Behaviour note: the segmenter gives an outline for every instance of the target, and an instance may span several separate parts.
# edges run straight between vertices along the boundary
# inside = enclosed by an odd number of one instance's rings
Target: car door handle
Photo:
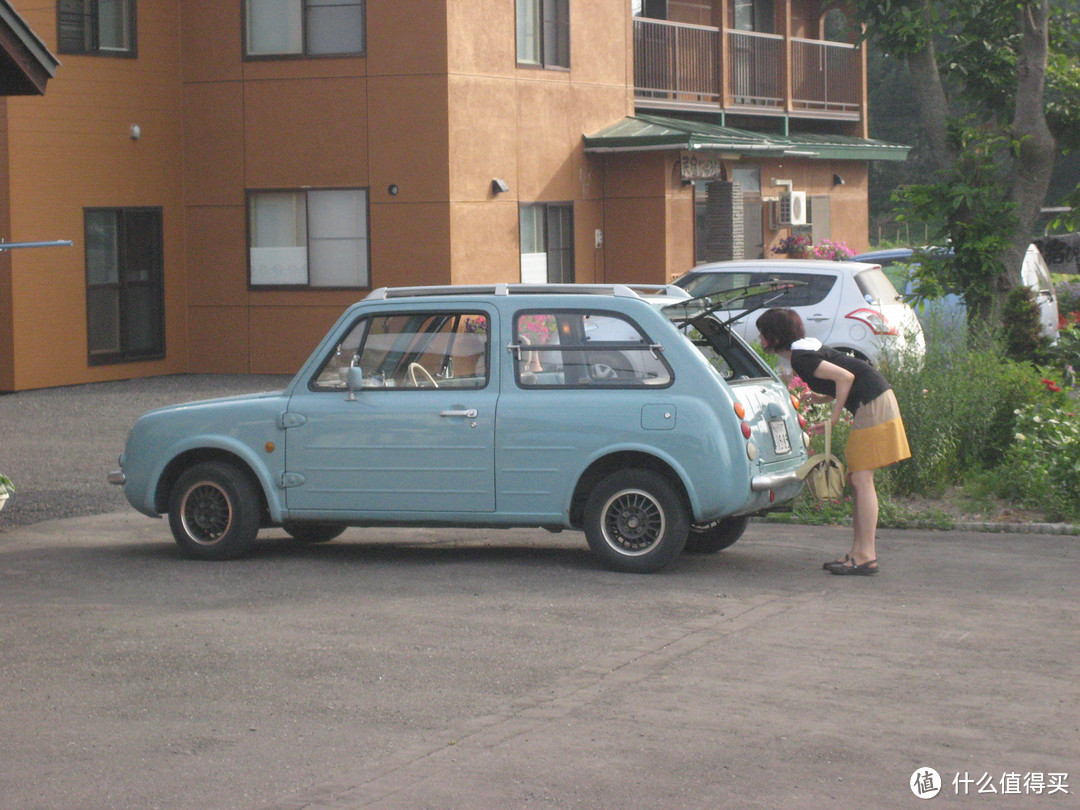
[[[829,320],[829,317],[824,315],[816,314],[807,316],[806,320],[818,322],[823,321]]]
[[[440,417],[453,417],[476,418],[478,414],[477,409],[467,409],[463,410],[445,410],[440,412]]]

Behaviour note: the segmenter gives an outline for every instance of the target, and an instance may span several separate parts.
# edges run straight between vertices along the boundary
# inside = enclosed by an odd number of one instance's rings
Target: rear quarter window
[[[855,277],[855,281],[866,302],[877,305],[897,303],[901,298],[892,283],[879,266],[859,272]]]
[[[530,310],[519,312],[514,320],[515,377],[522,388],[604,388],[665,387],[673,381],[672,372],[661,352],[636,324],[621,314],[596,310]]]

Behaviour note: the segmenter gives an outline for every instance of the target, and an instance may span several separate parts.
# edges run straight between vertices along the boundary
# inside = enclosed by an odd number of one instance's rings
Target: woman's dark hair
[[[794,310],[777,308],[768,310],[759,317],[756,323],[756,327],[770,350],[789,350],[794,342],[805,337],[805,331],[801,318]]]

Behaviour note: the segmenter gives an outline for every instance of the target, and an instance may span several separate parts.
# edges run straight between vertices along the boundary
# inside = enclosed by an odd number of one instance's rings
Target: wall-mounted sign
[[[724,161],[728,156],[718,152],[697,152],[683,151],[680,156],[680,171],[681,179],[687,181],[720,179],[724,174]]]

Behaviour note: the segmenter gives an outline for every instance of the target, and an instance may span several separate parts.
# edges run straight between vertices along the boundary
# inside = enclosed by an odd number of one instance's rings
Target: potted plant
[[[812,258],[812,240],[810,236],[804,233],[796,233],[788,236],[780,240],[776,247],[773,248],[773,252],[777,254],[785,255],[793,259]]]
[[[12,482],[10,478],[4,474],[0,474],[0,509],[3,508],[8,498],[15,490]]]

